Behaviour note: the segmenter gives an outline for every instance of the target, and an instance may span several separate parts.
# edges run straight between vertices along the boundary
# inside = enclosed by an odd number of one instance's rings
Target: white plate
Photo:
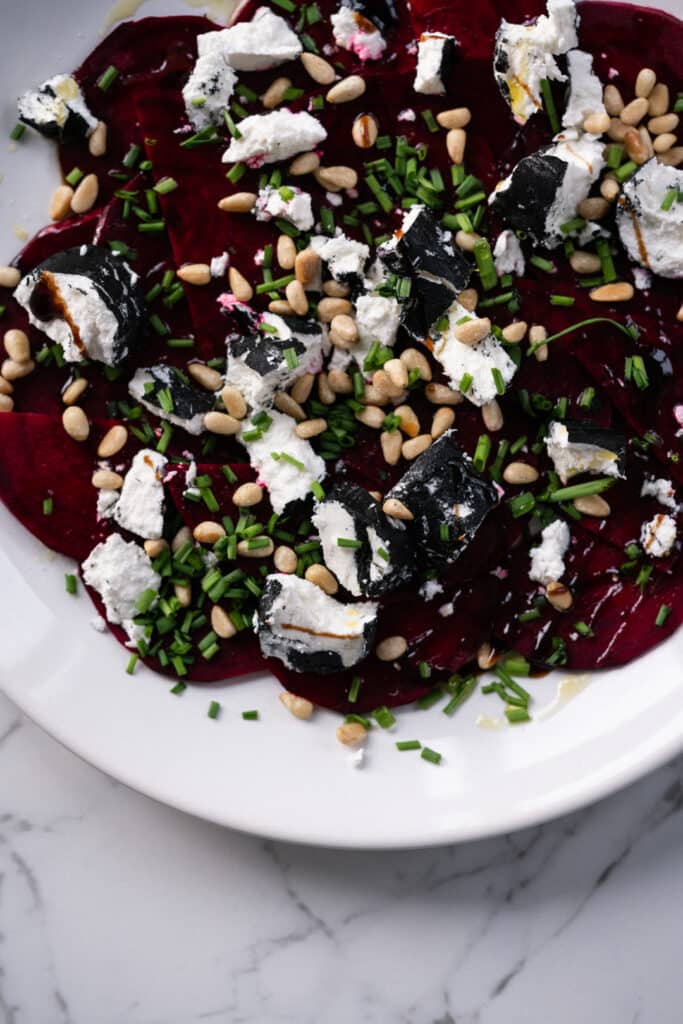
[[[144,669],[125,675],[126,654],[113,638],[92,629],[93,609],[85,594],[76,600],[64,593],[64,573],[74,567],[45,549],[0,508],[0,628],[2,689],[36,722],[78,755],[139,791],[198,816],[253,833],[316,844],[383,848],[428,845],[485,836],[529,825],[573,809],[621,787],[677,753],[683,745],[683,703],[681,699],[683,632],[629,667],[584,679],[586,687],[555,714],[526,727],[485,730],[475,724],[478,714],[496,714],[495,699],[476,696],[450,719],[438,711],[399,710],[397,727],[389,733],[373,732],[363,770],[355,770],[333,735],[338,719],[325,711],[306,724],[292,719],[277,702],[278,684],[266,675],[228,684],[189,688],[181,697],[169,696],[170,682]],[[95,42],[110,7],[104,2],[25,0],[4,20],[3,75],[0,139],[6,140],[15,118],[9,99],[46,75],[73,67]],[[0,262],[12,256],[19,246],[13,231],[18,225],[32,233],[45,223],[47,199],[58,180],[50,145],[29,132],[16,150],[0,142]],[[396,739],[418,738],[444,754],[440,767],[394,748]],[[536,708],[553,703],[558,676],[532,682]],[[145,4],[143,13],[166,13],[187,9],[162,1]],[[224,707],[218,722],[206,718],[209,700],[218,699]],[[259,722],[243,722],[240,711],[259,708]]]

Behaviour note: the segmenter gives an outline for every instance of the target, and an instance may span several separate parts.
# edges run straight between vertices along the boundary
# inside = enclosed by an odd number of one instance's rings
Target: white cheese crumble
[[[662,209],[662,203],[672,190],[683,191],[683,170],[661,164],[654,158],[642,165],[625,184],[617,205],[617,226],[621,240],[632,260],[660,276],[679,279],[683,277],[683,204],[674,200],[668,211]]]
[[[438,613],[441,617],[445,618],[451,616],[454,612],[454,605],[451,601],[442,605],[438,609]]]
[[[221,253],[223,254],[211,258],[210,267],[210,273],[212,278],[215,278],[224,276],[228,267],[230,260],[229,254],[226,252]]]
[[[500,277],[511,273],[521,277],[525,271],[525,258],[519,241],[513,230],[507,228],[499,234],[494,246],[493,253],[496,272]]]
[[[42,84],[38,91],[30,91],[21,96],[18,101],[18,110],[21,117],[38,126],[56,124],[59,129],[63,128],[71,112],[80,116],[86,124],[86,131],[89,136],[97,127],[98,121],[92,114],[86,104],[78,83],[72,76],[62,74],[53,77]]]
[[[662,505],[672,510],[676,510],[678,505],[675,499],[675,491],[671,480],[663,478],[649,478],[644,481],[640,493],[642,497],[652,496]]]
[[[568,429],[563,423],[555,421],[550,424],[548,436],[544,439],[548,454],[562,483],[566,484],[571,477],[586,472],[593,475],[622,476],[619,469],[617,453],[596,445],[570,442]]]
[[[284,186],[277,188],[267,186],[259,191],[255,206],[256,219],[260,221],[269,221],[275,218],[281,218],[286,220],[302,231],[308,230],[313,226],[314,220],[312,209],[312,202],[310,194],[296,187]]]
[[[516,374],[517,367],[500,342],[491,334],[487,334],[481,342],[474,346],[467,345],[457,340],[455,332],[463,319],[478,320],[477,316],[455,301],[447,312],[448,324],[442,332],[432,328],[433,354],[444,370],[453,389],[459,390],[462,379],[467,373],[471,378],[471,382],[464,394],[474,405],[481,406],[498,396],[493,370],[498,370],[506,386]]]
[[[354,596],[361,596],[361,591],[355,549],[338,546],[338,538],[354,541],[358,540],[353,517],[343,504],[337,501],[327,501],[317,508],[312,517],[313,524],[319,534],[325,563],[329,570],[333,572],[340,584]]]
[[[369,21],[361,15],[347,7],[340,7],[338,11],[331,16],[330,20],[332,24],[335,43],[339,46],[354,53],[363,61],[380,59],[387,45],[385,40],[380,31]]]
[[[312,236],[309,245],[321,258],[327,265],[331,276],[336,280],[342,281],[353,275],[361,275],[370,251],[367,245],[349,238],[345,234],[341,233],[333,237],[317,235]]]
[[[298,362],[294,368],[290,368],[283,353],[278,363],[270,366],[263,373],[251,365],[247,355],[234,355],[228,345],[225,382],[238,388],[254,411],[271,405],[276,392],[287,389],[296,379],[306,373],[318,373],[322,368],[324,336],[323,332],[314,334],[299,334],[295,337],[306,346],[306,350],[297,355]],[[274,328],[278,343],[286,342],[295,336],[286,321],[276,314],[263,313],[262,322]],[[253,344],[266,346],[271,335],[259,337]]]
[[[579,203],[588,195],[591,186],[597,179],[604,166],[603,143],[595,136],[583,134],[574,139],[568,131],[564,136],[559,136],[554,145],[546,151],[548,155],[557,157],[566,163],[566,171],[553,203],[547,212],[545,225],[546,241],[547,246],[558,244],[567,237],[561,230],[561,226],[574,217]]]
[[[180,427],[193,435],[199,435],[204,429],[205,409],[188,418],[183,418],[175,412],[167,412],[153,402],[153,392],[149,397],[145,388],[150,385],[158,385],[160,381],[172,391],[176,379],[171,367],[166,365],[156,366],[154,378],[147,369],[141,368],[136,371],[128,386],[129,393],[145,408],[157,416]]]
[[[222,162],[246,162],[251,168],[288,159],[300,153],[312,150],[328,136],[319,120],[304,111],[295,113],[287,109],[281,109],[265,114],[250,115],[239,122],[240,138],[233,138],[222,158]]]
[[[401,317],[401,307],[396,298],[367,294],[359,297],[356,302],[356,322],[360,339],[350,352],[362,371],[364,362],[374,342],[378,342],[383,346],[390,348],[394,347]]]
[[[104,604],[107,618],[110,623],[122,625],[133,642],[139,639],[143,632],[142,628],[135,625],[132,620],[137,615],[136,602],[145,590],[159,591],[161,578],[153,569],[149,558],[141,546],[134,542],[127,542],[116,532],[94,548],[82,565],[84,582],[98,592]]]
[[[258,483],[267,488],[273,510],[281,514],[289,503],[305,498],[309,494],[313,481],[323,481],[326,471],[325,462],[314,450],[309,441],[299,438],[295,431],[296,421],[290,417],[275,410],[270,410],[271,424],[259,439],[247,442],[243,441],[251,464],[258,473]],[[283,452],[295,462],[282,457]]]
[[[570,532],[568,526],[563,520],[557,519],[544,528],[541,534],[541,544],[530,551],[531,565],[529,571],[530,580],[546,585],[552,581],[559,581],[565,572],[564,556],[569,548],[570,540]]]
[[[436,580],[426,580],[421,586],[419,590],[420,597],[424,600],[428,602],[434,599],[438,595],[443,593],[443,585]]]
[[[163,532],[163,518],[164,496],[163,478],[168,460],[161,454],[150,449],[142,449],[134,456],[132,464],[125,477],[119,500],[114,510],[114,518],[121,527],[146,539],[159,539]]]
[[[202,34],[197,37],[198,52],[200,57],[213,52],[220,52],[234,69],[241,71],[255,71],[264,70],[295,59],[302,53],[301,42],[284,19],[265,7],[260,7],[255,13],[251,21],[239,23],[229,28]]]
[[[112,518],[114,514],[114,510],[119,498],[119,492],[116,490],[103,488],[98,490],[97,495],[97,504],[96,513],[98,519],[108,519]]]
[[[454,38],[440,32],[431,32],[423,34],[418,42],[418,52],[416,74],[413,87],[417,93],[428,95],[444,95],[446,91],[446,85],[441,76],[444,50],[447,40]]]
[[[650,520],[644,523],[641,528],[640,542],[646,554],[652,557],[659,558],[666,557],[672,550],[676,540],[677,532],[676,521],[673,516],[661,513],[656,515]]]
[[[199,57],[187,82],[182,91],[183,98],[188,118],[195,130],[199,131],[211,125],[224,124],[224,110],[228,105],[237,81],[237,75],[220,51],[213,51]]]
[[[584,120],[591,114],[605,114],[603,99],[603,87],[601,81],[593,71],[593,57],[589,53],[576,49],[569,52],[567,58],[570,81],[569,99],[562,118],[562,125],[567,128],[575,128],[581,132]]]

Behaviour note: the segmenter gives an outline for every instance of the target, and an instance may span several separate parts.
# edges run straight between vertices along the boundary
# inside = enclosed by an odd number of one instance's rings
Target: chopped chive
[[[157,597],[157,591],[151,588],[148,588],[144,590],[135,603],[135,607],[140,614],[146,613],[150,608]]]
[[[229,111],[225,108],[224,113],[224,119],[230,135],[237,140],[241,139],[242,137],[241,133],[237,127]]]
[[[551,306],[565,307],[569,307],[573,306],[575,302],[575,298],[568,296],[555,294],[551,294],[549,298]]]
[[[77,593],[77,579],[75,575],[71,574],[65,574],[65,588],[67,593],[74,595]]]
[[[549,121],[552,133],[555,134],[560,131],[560,123],[552,94],[550,83],[547,79],[543,79],[540,83],[541,94],[543,102],[543,106]]]
[[[490,246],[487,239],[483,238],[477,241],[474,246],[473,251],[483,289],[486,291],[496,287],[498,279]]]
[[[429,109],[421,111],[421,116],[427,128],[430,133],[435,133],[439,131],[439,126],[435,118],[433,112]]]
[[[420,741],[416,740],[406,740],[402,741],[396,741],[396,748],[400,751],[405,751],[416,750],[421,749],[421,745]]]
[[[383,729],[389,729],[395,724],[396,720],[389,708],[385,706],[381,706],[373,711],[371,713],[378,725]]]
[[[134,168],[138,161],[142,152],[142,148],[136,143],[131,144],[122,161],[123,166],[129,169]]]
[[[49,516],[53,514],[54,508],[54,501],[53,497],[49,496],[43,499],[42,507],[42,511],[44,516]]]
[[[271,281],[265,281],[257,285],[255,289],[256,294],[262,294],[285,287],[295,279],[295,274],[288,274]]]
[[[530,346],[527,350],[527,355],[533,355],[538,348],[572,332],[587,326],[598,323],[608,323],[615,327],[627,336],[631,340],[633,340],[633,335],[625,325],[613,319],[602,317],[594,317],[582,321],[560,331]]]
[[[550,493],[548,500],[553,502],[574,500],[576,498],[602,493],[611,487],[615,481],[613,477],[605,477],[592,481],[563,487]]]
[[[595,635],[592,629],[584,621],[579,621],[574,624],[574,629],[581,635],[585,637],[592,637]]]
[[[113,65],[109,65],[109,67],[105,70],[96,83],[99,89],[106,92],[111,86],[119,74],[119,69]]]
[[[678,188],[672,188],[667,191],[664,199],[661,203],[660,208],[663,211],[669,211],[678,198]]]
[[[493,378],[497,394],[502,396],[505,392],[505,383],[500,370],[496,367],[491,368],[491,374]]]
[[[522,613],[518,614],[517,619],[520,623],[524,623],[536,620],[541,617],[541,612],[539,608],[534,608],[529,610]]]
[[[530,258],[529,262],[539,269],[547,273],[556,273],[556,267],[553,262],[540,256],[535,255]]]
[[[642,593],[652,573],[653,569],[652,565],[642,566],[635,581],[636,586],[638,586]]]
[[[120,241],[112,240],[108,242],[108,244],[111,251],[118,253],[125,259],[131,261],[135,260],[137,257],[137,252],[131,248],[125,243]]]
[[[310,489],[314,496],[318,501],[323,501],[325,498],[325,492],[322,486],[319,482],[314,480],[311,484]]]
[[[138,654],[134,653],[130,656],[125,672],[130,675],[134,674],[135,669],[139,658]]]
[[[526,708],[514,706],[509,706],[505,708],[505,716],[510,724],[517,724],[527,722],[531,720],[531,718]]]
[[[187,669],[181,657],[175,657],[171,659],[174,669],[178,675],[183,675],[187,673]],[[187,684],[182,682],[178,682],[171,688],[170,693],[174,695],[181,695],[187,688]]]
[[[356,703],[358,698],[359,693],[362,682],[361,677],[357,676],[354,676],[351,683],[348,694],[347,699],[350,703]]]
[[[478,439],[474,454],[472,458],[472,462],[476,470],[480,473],[484,471],[491,449],[491,437],[487,434],[482,434]]]
[[[158,234],[165,230],[165,221],[163,219],[155,221],[142,222],[137,225],[138,231],[142,233]]]
[[[585,219],[577,216],[571,219],[560,226],[560,232],[567,234],[581,230],[586,224]]]
[[[362,548],[363,542],[359,540],[351,538],[337,537],[337,546],[342,548],[355,549],[353,550]]]
[[[155,332],[160,336],[164,336],[170,333],[170,328],[161,319],[157,314],[152,314],[149,318],[149,322]]]
[[[614,173],[616,180],[621,184],[637,170],[637,165],[634,161],[629,161],[622,165],[615,170]]]
[[[242,719],[248,721],[253,721],[258,720],[259,716],[258,710],[254,709],[243,711],[241,714]]]
[[[669,616],[671,611],[671,607],[665,604],[662,604],[659,609],[657,615],[655,619],[655,626],[660,627],[664,626]]]
[[[66,183],[74,187],[81,181],[84,176],[84,172],[78,167],[74,167],[65,177]]]
[[[431,763],[438,765],[442,759],[442,755],[438,752],[428,747],[423,747],[421,751],[421,758]]]
[[[214,720],[218,717],[221,707],[220,703],[214,700],[212,700],[209,705],[207,713],[207,717]]]
[[[9,137],[13,141],[19,141],[23,136],[26,130],[26,125],[20,122],[17,122],[11,131]]]
[[[179,187],[177,181],[171,177],[162,178],[162,179],[154,185],[153,190],[158,194],[162,195],[170,193]]]
[[[299,365],[299,360],[295,349],[290,347],[284,349],[283,352],[287,366],[291,370],[296,369]]]
[[[509,502],[510,511],[514,518],[518,518],[532,511],[535,506],[535,498],[533,494],[529,492],[521,492],[513,497]]]
[[[615,170],[620,166],[623,155],[624,145],[614,143],[609,145],[608,146],[606,152],[606,161],[609,168]]]
[[[297,8],[295,3],[291,0],[271,0],[274,4],[289,13],[293,13]]]

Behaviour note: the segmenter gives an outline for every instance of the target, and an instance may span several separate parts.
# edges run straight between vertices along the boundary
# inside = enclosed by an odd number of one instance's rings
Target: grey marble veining
[[[90,768],[51,740],[1,698],[0,702],[0,1024],[352,1024],[594,1024],[677,1024],[681,1019],[681,909],[683,902],[683,758],[614,797],[562,820],[500,838],[457,847],[384,854],[309,849],[246,837],[185,816],[141,797]]]

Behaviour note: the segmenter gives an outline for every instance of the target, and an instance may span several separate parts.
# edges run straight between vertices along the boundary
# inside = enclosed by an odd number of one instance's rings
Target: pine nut
[[[476,308],[479,298],[477,291],[473,288],[464,289],[464,290],[457,295],[457,301],[469,312],[473,312]]]
[[[314,374],[308,373],[303,373],[294,383],[290,392],[293,399],[301,404],[308,400],[315,380]]]
[[[0,287],[3,288],[14,289],[19,283],[21,279],[20,271],[17,268],[8,266],[0,266]]]
[[[390,465],[396,465],[401,457],[401,450],[403,442],[402,436],[399,430],[393,430],[389,431],[383,431],[380,436],[380,442],[384,459]]]
[[[330,329],[328,336],[329,341],[334,347],[347,352],[353,348],[357,342],[355,341],[349,341],[339,335],[332,329]]]
[[[604,518],[610,515],[611,508],[607,501],[598,494],[575,498],[573,502],[574,507],[582,514],[598,518]]]
[[[408,405],[401,405],[394,410],[394,414],[400,418],[399,430],[408,437],[413,438],[417,437],[420,432],[420,424],[417,416],[412,408]]]
[[[11,359],[6,359],[2,364],[0,368],[0,372],[6,380],[11,381],[20,379],[32,373],[35,368],[35,362],[29,359],[22,362],[17,362]]]
[[[624,108],[624,103],[620,92],[618,88],[612,84],[608,84],[604,89],[603,100],[607,113],[611,116],[618,117]]]
[[[157,539],[149,539],[145,540],[143,545],[145,552],[151,560],[160,556],[163,551],[167,550],[169,546],[168,541],[162,538]]]
[[[380,502],[382,499],[382,494],[378,491],[372,490],[367,492],[376,502]]]
[[[290,395],[285,392],[278,392],[275,397],[274,401],[274,405],[277,410],[299,422],[306,420],[306,414],[302,406],[293,399]]]
[[[432,420],[431,431],[431,437],[435,440],[442,436],[445,432],[451,428],[455,420],[455,414],[451,408],[447,407],[442,407],[436,411]]]
[[[298,253],[295,260],[295,271],[296,279],[302,284],[305,289],[316,288],[320,279],[321,265],[321,257],[315,252],[309,248]]]
[[[442,127],[448,130],[457,129],[461,129],[467,126],[471,120],[471,112],[469,108],[465,107],[453,108],[439,113],[436,116],[437,123]]]
[[[368,149],[375,145],[379,130],[377,119],[371,114],[362,114],[355,119],[353,124],[351,133],[354,144],[359,148],[364,149]]]
[[[174,595],[182,607],[189,607],[192,600],[192,589],[190,584],[184,584],[176,583],[174,586]]]
[[[330,596],[338,592],[339,586],[336,577],[324,566],[316,563],[309,566],[304,575],[306,580],[314,584]]]
[[[589,197],[583,200],[578,204],[577,209],[578,214],[588,220],[599,220],[605,217],[609,210],[609,204],[602,196],[596,197]]]
[[[652,134],[657,135],[668,133],[674,133],[679,124],[679,118],[677,114],[673,113],[669,113],[651,119],[648,123],[648,129]]]
[[[393,661],[400,658],[406,653],[408,646],[406,639],[402,636],[393,636],[386,638],[377,645],[375,649],[375,653],[378,659],[384,661]]]
[[[501,429],[504,421],[502,411],[498,402],[495,398],[481,406],[482,419],[487,430],[491,432],[495,432]]]
[[[207,544],[213,544],[226,535],[225,530],[221,523],[210,521],[203,521],[196,526],[193,531],[193,537],[198,543]]]
[[[366,83],[364,79],[357,75],[352,75],[342,79],[330,88],[326,95],[326,100],[331,103],[336,104],[340,104],[352,101],[358,98],[366,92]]]
[[[11,412],[14,407],[14,401],[10,396],[0,392],[0,413],[4,413]]]
[[[665,115],[669,109],[670,105],[670,96],[668,86],[663,83],[657,83],[650,94],[648,101],[648,113],[650,117],[656,117]]]
[[[254,293],[251,285],[238,269],[234,267],[230,267],[228,271],[228,279],[230,288],[235,298],[240,302],[247,303],[251,301]]]
[[[207,430],[212,433],[222,435],[233,435],[239,432],[241,425],[237,419],[228,414],[213,411],[206,414],[204,418],[204,425]]]
[[[418,369],[422,381],[432,381],[432,371],[429,363],[425,356],[415,348],[407,348],[400,354],[400,358],[409,371]]]
[[[429,383],[425,388],[425,396],[430,403],[438,405],[448,405],[448,406],[460,404],[463,400],[462,394],[458,391],[452,389],[445,385],[438,383]]]
[[[96,174],[87,174],[80,182],[76,188],[71,201],[71,208],[74,213],[78,214],[82,214],[92,209],[96,203],[99,191],[99,183]]]
[[[358,329],[356,323],[351,316],[346,313],[339,313],[334,315],[330,323],[331,330],[343,341],[350,345],[356,344],[359,338]],[[326,301],[341,302],[345,302],[348,300],[340,299],[332,299]]]
[[[246,416],[247,410],[247,404],[240,390],[233,385],[226,385],[221,392],[221,399],[228,414],[235,420],[241,420]]]
[[[352,306],[349,300],[339,298],[325,297],[319,301],[317,309],[318,318],[321,322],[330,323],[339,315],[350,315],[352,311]]]
[[[653,151],[658,154],[663,153],[671,149],[671,147],[676,143],[676,135],[669,133],[664,133],[657,136],[653,141]]]
[[[419,456],[431,446],[432,442],[432,438],[431,434],[421,434],[404,442],[402,446],[402,457],[408,461],[411,461]]]
[[[634,292],[633,286],[627,282],[616,282],[601,286],[590,291],[589,295],[592,300],[598,302],[617,302],[628,301],[633,298]]]
[[[368,405],[355,413],[356,420],[368,427],[375,429],[380,429],[384,425],[385,413],[380,407],[372,405]]]
[[[567,611],[573,604],[573,596],[570,589],[562,583],[558,581],[550,581],[546,587],[546,598],[553,608],[559,611]]]
[[[635,96],[641,98],[648,98],[656,84],[656,74],[653,69],[645,67],[640,70],[636,78],[635,85]]]
[[[284,300],[273,300],[269,302],[268,308],[270,312],[275,313],[282,316],[293,315],[294,312],[290,304]]]
[[[119,490],[123,485],[123,478],[119,473],[104,469],[98,469],[92,475],[91,482],[93,486],[98,489]]]
[[[623,142],[625,134],[629,127],[623,123],[619,118],[612,118],[607,133],[610,140],[617,142]]]
[[[89,137],[88,143],[88,147],[90,155],[97,157],[105,155],[107,148],[107,141],[108,131],[107,126],[104,122],[99,121],[96,127]]]
[[[383,368],[385,372],[396,387],[402,390],[408,387],[409,379],[408,371],[404,363],[399,358],[394,358],[389,360],[384,364]]]
[[[221,606],[216,604],[212,607],[210,615],[210,621],[213,631],[222,639],[229,639],[233,637],[237,631],[228,613]]]
[[[320,56],[307,52],[303,52],[300,58],[305,70],[316,83],[323,85],[328,85],[335,81],[336,75],[334,67]]]
[[[277,77],[271,84],[261,98],[261,102],[266,109],[271,110],[277,107],[283,102],[285,93],[292,85],[291,80],[285,77]]]
[[[549,350],[548,345],[543,344],[536,348],[534,352],[534,357],[537,362],[547,362],[549,354]]]
[[[284,692],[279,695],[279,700],[288,711],[295,717],[301,720],[307,720],[311,718],[315,706],[308,700],[288,692]]]
[[[676,320],[679,322],[683,323],[683,303],[679,308],[676,315]]]
[[[101,439],[97,449],[97,453],[98,457],[105,459],[112,457],[124,448],[128,440],[128,430],[123,424],[118,424],[113,426],[105,433]]]
[[[250,213],[255,205],[257,198],[256,194],[248,192],[237,192],[221,199],[217,204],[219,209],[224,212],[243,213]]]
[[[583,122],[583,130],[590,134],[601,135],[608,131],[610,124],[610,118],[609,114],[600,112],[595,112],[588,115]]]
[[[648,147],[644,144],[639,130],[635,128],[631,128],[625,133],[624,140],[624,146],[628,157],[639,165],[643,164],[648,158]]]
[[[620,119],[622,123],[630,126],[634,126],[638,124],[648,112],[648,100],[643,97],[638,97],[625,106],[620,115]]]
[[[542,325],[535,325],[530,326],[529,333],[529,342],[533,345],[543,341],[547,338],[547,329]]]
[[[177,270],[177,277],[184,282],[197,286],[207,285],[211,279],[211,273],[210,266],[205,263],[193,263],[191,264],[186,264]]]
[[[366,384],[364,388],[364,394],[361,400],[365,405],[371,405],[384,406],[389,403],[389,395],[386,390],[375,387],[373,384]]]
[[[336,394],[351,394],[353,391],[353,383],[349,374],[343,370],[333,368],[328,371],[328,383],[331,390]]]
[[[275,568],[280,572],[290,574],[296,571],[298,560],[297,556],[293,549],[285,545],[280,545],[274,550],[273,560]]]
[[[294,279],[286,287],[285,291],[286,297],[295,314],[301,316],[305,316],[308,311],[309,303],[303,286],[298,280]]]
[[[62,393],[62,401],[67,406],[75,404],[88,387],[88,381],[84,378],[76,378],[68,385]]]
[[[279,266],[283,269],[290,270],[294,268],[297,253],[296,246],[292,238],[286,234],[282,234],[278,237],[276,251],[277,259]]]
[[[348,284],[331,279],[323,283],[322,288],[324,294],[331,297],[346,298],[350,295],[350,288]]]
[[[215,392],[219,390],[223,383],[223,377],[218,371],[200,362],[191,362],[187,364],[187,371],[189,376],[198,383],[201,387],[210,392]]]
[[[334,193],[350,189],[356,188],[358,181],[358,176],[356,171],[349,167],[341,166],[321,167],[314,172],[314,176],[319,184],[326,190]]]
[[[62,415],[63,426],[66,433],[75,441],[80,442],[87,440],[90,432],[90,426],[87,418],[83,410],[78,406],[74,405],[65,409]]]
[[[620,187],[616,179],[605,176],[601,182],[600,187],[600,194],[609,202],[613,202],[619,194],[620,190]]]
[[[473,319],[456,326],[454,330],[454,335],[459,342],[468,346],[474,346],[480,343],[491,331],[491,323],[490,319],[486,317]]]
[[[406,507],[404,503],[397,499],[393,498],[389,498],[383,502],[382,510],[386,516],[393,518],[409,521],[414,519],[413,513]]]
[[[327,373],[321,372],[317,377],[317,388],[319,400],[326,405],[332,405],[336,400],[336,396],[330,387],[327,378]]]
[[[575,250],[570,257],[569,261],[572,268],[577,274],[593,274],[598,272],[601,268],[601,263],[600,259],[597,255],[580,250]]]
[[[659,154],[657,159],[662,165],[678,167],[683,161],[683,146],[677,146],[667,150],[666,152]]]
[[[446,138],[446,145],[449,158],[454,164],[458,165],[463,163],[467,136],[466,130],[460,128],[455,128],[448,131]]]
[[[5,349],[10,359],[19,363],[29,361],[31,353],[29,339],[25,332],[19,329],[11,329],[5,332],[3,340]]]
[[[525,336],[527,329],[527,323],[524,321],[514,321],[502,329],[502,337],[504,341],[510,344],[516,344],[521,342]]]
[[[264,494],[263,489],[257,484],[253,482],[248,482],[237,487],[232,497],[233,503],[238,507],[252,507],[258,505],[263,500]]]
[[[171,550],[174,554],[182,548],[187,543],[192,540],[192,536],[191,532],[187,526],[183,526],[176,533],[171,542]]]
[[[482,236],[475,232],[467,232],[463,230],[458,230],[455,235],[455,241],[457,246],[464,251],[471,252],[474,250],[476,243],[480,241]]]
[[[0,395],[8,396],[13,394],[14,389],[12,384],[4,378],[5,377],[0,376]]]
[[[303,176],[311,173],[319,167],[320,163],[320,159],[317,153],[313,152],[307,152],[296,157],[289,166],[288,173],[292,176]]]
[[[68,216],[71,210],[71,203],[75,192],[71,186],[65,184],[57,187],[52,195],[49,206],[49,216],[52,221],[62,221]]]
[[[512,485],[518,485],[532,483],[539,479],[539,474],[535,467],[523,462],[517,461],[508,464],[503,472],[503,479],[508,483]]]
[[[296,425],[295,432],[299,438],[305,439],[309,439],[322,433],[327,429],[327,420],[321,417],[302,421]]]
[[[487,671],[494,666],[497,660],[497,656],[491,644],[487,642],[484,642],[478,647],[476,657],[478,667],[483,671]]]
[[[336,736],[339,742],[346,746],[358,746],[367,740],[368,730],[359,722],[346,722],[336,728]]]

